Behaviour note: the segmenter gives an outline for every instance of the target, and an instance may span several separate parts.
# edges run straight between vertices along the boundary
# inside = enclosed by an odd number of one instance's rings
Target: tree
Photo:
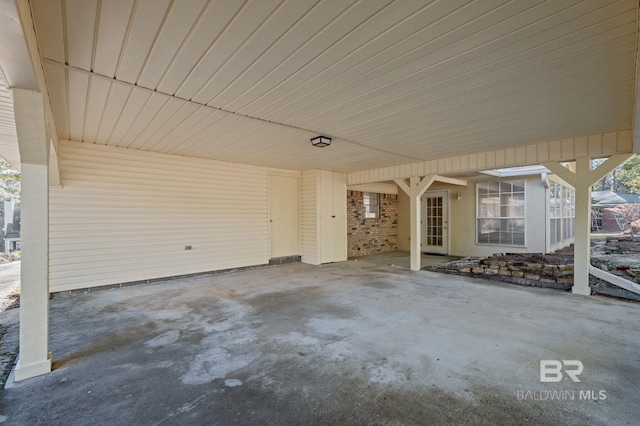
[[[632,193],[640,194],[640,156],[636,155],[629,160],[623,165],[618,168],[616,174],[616,186],[617,192]]]
[[[600,181],[594,185],[593,190],[609,190],[614,192],[631,193],[640,194],[640,156],[635,155],[624,164],[615,169],[613,172],[606,176]],[[605,160],[598,159],[593,161],[593,167],[596,167]]]
[[[9,199],[17,203],[20,203],[20,192],[21,188],[20,179],[20,173],[13,168],[4,158],[0,157],[0,199]]]

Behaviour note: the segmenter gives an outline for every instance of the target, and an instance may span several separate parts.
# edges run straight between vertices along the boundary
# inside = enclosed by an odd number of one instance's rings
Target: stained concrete
[[[640,304],[599,297],[585,297],[555,290],[530,288],[421,271],[414,272],[361,259],[316,267],[299,263],[224,275],[193,278],[86,294],[56,295],[51,301],[51,349],[54,355],[54,371],[48,375],[13,384],[0,395],[0,418],[7,424],[63,424],[67,425],[136,424],[144,425],[225,424],[517,424],[636,424],[640,414]],[[540,383],[539,362],[544,359],[581,360],[585,366],[579,382]],[[573,391],[575,400],[539,400],[554,390],[567,399]],[[592,391],[605,391],[606,399],[592,400]]]
[[[350,260],[358,261],[363,260],[369,263],[374,263],[380,265],[388,266],[393,268],[410,269],[410,256],[409,252],[401,251],[392,251],[394,252],[379,253],[357,258],[350,258]],[[421,253],[421,267],[438,265],[439,264],[445,263],[461,258],[450,256],[440,255]]]

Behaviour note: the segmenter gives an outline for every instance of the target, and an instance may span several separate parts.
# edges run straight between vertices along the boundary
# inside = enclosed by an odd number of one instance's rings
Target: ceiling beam
[[[453,176],[459,174],[499,168],[525,166],[543,164],[549,162],[567,162],[574,161],[577,157],[603,158],[618,154],[631,154],[633,144],[631,130],[621,131],[575,138],[545,142],[523,146],[448,157],[434,160],[389,167],[353,172],[347,175],[349,185],[408,178],[412,176],[439,175],[446,175]]]

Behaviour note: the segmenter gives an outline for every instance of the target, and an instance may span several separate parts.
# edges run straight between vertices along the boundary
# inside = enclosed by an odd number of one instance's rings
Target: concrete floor
[[[193,278],[86,294],[56,295],[51,301],[50,347],[55,359],[53,374],[10,385],[0,396],[0,420],[7,424],[115,425],[256,424],[517,424],[636,424],[640,415],[640,304],[599,297],[584,297],[554,290],[523,287],[421,271],[415,272],[362,259],[316,267],[297,263],[231,274]],[[540,383],[539,362],[547,360],[581,360],[585,367],[579,382]],[[550,391],[561,391],[562,400],[550,400]]]
[[[409,252],[399,251],[391,252],[379,254],[375,254],[359,258],[352,258],[349,260],[361,261],[359,260],[364,260],[369,263],[374,263],[374,264],[387,266],[395,268],[410,269],[410,256]],[[451,261],[460,258],[450,256],[426,254],[422,252],[421,257],[421,267],[430,266]]]

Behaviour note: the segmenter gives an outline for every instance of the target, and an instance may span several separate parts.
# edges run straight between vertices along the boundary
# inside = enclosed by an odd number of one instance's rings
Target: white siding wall
[[[61,164],[64,187],[50,189],[50,283],[52,292],[268,263],[269,254],[268,229],[268,169],[208,160],[202,160],[73,142],[63,142]],[[185,250],[186,245],[192,245],[192,250]]]
[[[309,170],[302,172],[302,254],[301,258],[302,262],[316,265],[320,264],[318,244],[318,229],[319,229],[317,204],[318,192],[318,170]]]

